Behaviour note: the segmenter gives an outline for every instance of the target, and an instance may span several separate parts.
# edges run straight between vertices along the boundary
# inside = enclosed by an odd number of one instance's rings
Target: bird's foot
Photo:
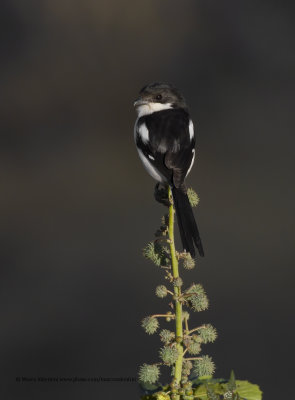
[[[164,205],[167,207],[171,206],[170,205],[170,202],[168,196],[168,185],[159,183],[157,183],[155,187],[154,194],[155,200]]]

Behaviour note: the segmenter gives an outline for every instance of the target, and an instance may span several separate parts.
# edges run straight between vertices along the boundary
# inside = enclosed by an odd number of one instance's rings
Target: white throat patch
[[[170,103],[165,103],[167,104],[160,103],[150,102],[146,104],[144,104],[142,105],[137,107],[136,110],[139,118],[146,115],[152,114],[152,113],[172,108],[172,104]]]

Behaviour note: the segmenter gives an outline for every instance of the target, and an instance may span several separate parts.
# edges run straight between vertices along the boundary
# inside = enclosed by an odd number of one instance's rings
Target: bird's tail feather
[[[193,211],[188,198],[186,191],[182,188],[177,188],[173,186],[172,189],[173,200],[177,218],[180,234],[181,239],[184,250],[189,252],[194,259],[195,255],[195,250],[194,245],[196,246],[199,252],[200,256],[204,257],[204,252],[201,240],[196,222],[194,216]]]

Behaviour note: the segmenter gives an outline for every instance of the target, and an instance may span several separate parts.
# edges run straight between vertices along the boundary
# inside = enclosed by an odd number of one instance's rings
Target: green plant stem
[[[180,287],[174,286],[174,292],[176,297],[175,304],[175,310],[176,332],[176,337],[178,353],[178,358],[175,364],[174,378],[175,382],[180,383],[181,379],[182,372],[183,352],[182,340],[183,336],[182,315],[182,305],[178,299],[181,295],[181,291]],[[174,215],[175,211],[173,206],[173,202],[172,193],[169,185],[168,192],[168,196],[170,201],[169,212],[169,216],[168,233],[170,241],[170,250],[172,266],[172,270],[173,278],[175,279],[179,277],[178,265],[178,261],[176,255],[174,239]]]

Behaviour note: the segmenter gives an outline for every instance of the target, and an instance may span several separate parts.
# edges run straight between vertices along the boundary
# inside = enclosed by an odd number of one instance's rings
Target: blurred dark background
[[[134,109],[133,102],[141,86],[153,81],[171,82],[181,89],[187,99],[197,130],[197,160],[188,180],[202,198],[196,213],[206,254],[196,269],[185,274],[186,282],[202,282],[211,300],[210,310],[193,316],[195,324],[209,322],[218,328],[219,337],[215,344],[205,346],[205,352],[213,357],[217,366],[216,376],[227,377],[233,367],[237,377],[260,384],[267,400],[292,397],[293,360],[291,356],[293,338],[294,246],[294,127],[292,114],[295,58],[293,49],[294,23],[287,3],[271,1],[161,0],[115,2],[108,0],[63,1],[59,0],[32,1],[2,0],[0,16],[1,84],[0,100],[1,252],[1,360],[3,385],[7,399],[85,399],[139,398],[137,383],[95,383],[57,384],[15,383],[16,377],[61,376],[102,377],[135,377],[139,364],[157,361],[158,338],[145,336],[139,321],[146,315],[165,310],[165,302],[154,297],[154,287],[164,281],[157,268],[142,258],[141,249],[153,236],[165,209],[153,200],[154,182],[143,169],[133,142]]]

